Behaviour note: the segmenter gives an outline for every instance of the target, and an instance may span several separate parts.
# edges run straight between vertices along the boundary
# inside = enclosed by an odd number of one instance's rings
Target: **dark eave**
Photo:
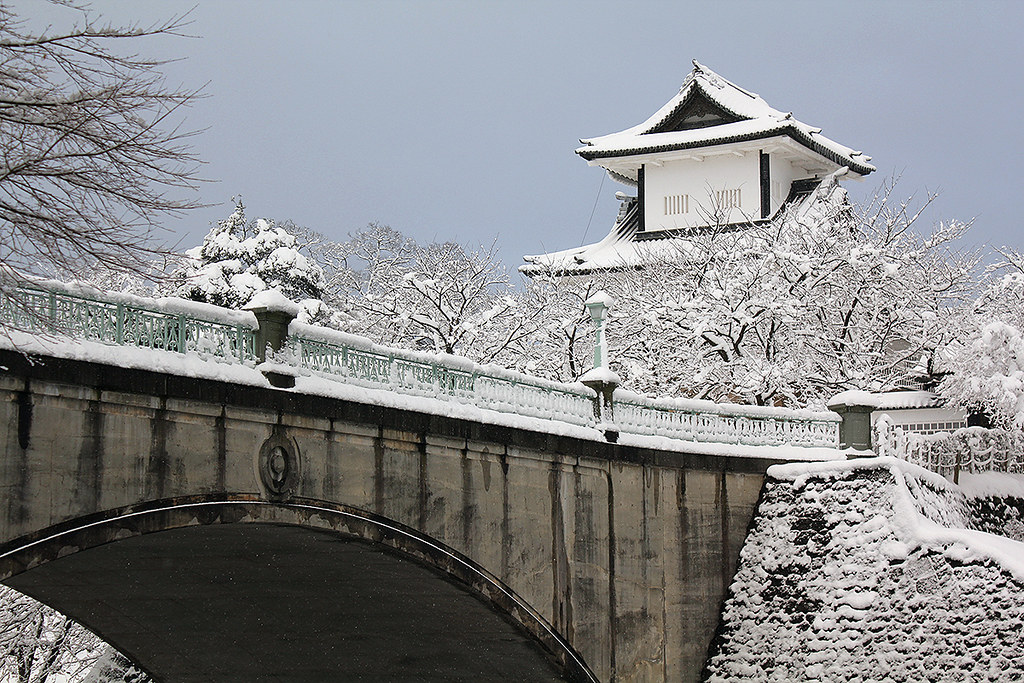
[[[724,123],[730,123],[749,119],[749,117],[743,116],[721,103],[703,88],[699,81],[694,81],[689,91],[679,104],[654,125],[645,130],[642,134],[653,134],[665,132],[670,132],[711,127],[707,125],[681,126],[677,119],[681,119],[686,111],[694,107],[704,107],[717,113],[724,114]],[[712,125],[722,125],[720,122]]]
[[[852,159],[841,155],[816,141],[810,136],[793,124],[787,124],[783,128],[751,133],[702,139],[697,141],[651,146],[636,147],[604,151],[586,148],[577,149],[577,153],[588,161],[604,158],[613,158],[699,148],[713,145],[756,140],[786,135],[801,145],[841,166],[845,166],[859,175],[866,175],[874,171],[874,167],[859,163]]]

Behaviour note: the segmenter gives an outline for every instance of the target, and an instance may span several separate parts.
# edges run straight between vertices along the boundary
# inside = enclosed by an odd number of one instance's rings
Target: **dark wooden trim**
[[[715,100],[698,86],[692,88],[676,108],[657,124],[643,133],[650,134],[697,129],[737,122],[747,119],[728,109]],[[686,123],[685,119],[691,115],[711,114],[717,117],[716,120]]]
[[[760,201],[761,219],[769,218],[771,211],[770,164],[770,156],[765,152],[760,150],[759,155],[760,187]]]
[[[641,233],[645,231],[645,165],[642,163],[637,172],[638,176],[638,190],[637,201],[639,210],[637,231]]]

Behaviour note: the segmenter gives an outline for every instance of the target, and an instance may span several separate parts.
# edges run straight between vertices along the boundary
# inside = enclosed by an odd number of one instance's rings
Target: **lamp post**
[[[620,382],[618,376],[609,369],[605,332],[605,325],[608,315],[608,311],[615,301],[606,293],[600,290],[584,302],[595,328],[594,367],[579,378],[581,382],[596,392],[595,405],[595,414],[598,428],[603,430],[608,441],[615,442],[618,437],[618,430],[614,423],[613,406],[613,392]]]
[[[595,328],[594,368],[608,369],[608,363],[605,334],[605,324],[609,310],[614,302],[612,298],[605,292],[599,291],[589,298],[584,304],[590,316]]]

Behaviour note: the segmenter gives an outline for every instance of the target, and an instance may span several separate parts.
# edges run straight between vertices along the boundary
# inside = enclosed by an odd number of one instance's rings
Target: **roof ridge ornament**
[[[691,73],[695,76],[703,76],[706,81],[711,85],[719,89],[724,89],[729,82],[712,70],[699,63],[695,58],[692,61],[694,68]]]
[[[699,69],[695,68],[685,76],[683,81],[679,89],[679,94],[681,94],[687,90],[696,78],[696,73],[697,75]],[[694,61],[695,65],[697,63]]]
[[[690,73],[689,77],[703,76],[704,80],[713,86],[719,89],[725,89],[728,85],[737,91],[755,100],[760,99],[759,95],[740,86],[725,78],[713,70],[693,59],[692,61],[694,68]]]

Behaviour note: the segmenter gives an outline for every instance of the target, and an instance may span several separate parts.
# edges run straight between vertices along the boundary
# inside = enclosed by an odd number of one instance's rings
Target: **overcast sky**
[[[192,8],[192,39],[177,39],[139,49],[188,58],[166,68],[171,83],[205,87],[206,96],[189,111],[188,126],[205,130],[193,146],[206,163],[201,199],[216,206],[167,223],[183,248],[199,243],[213,221],[230,213],[232,195],[243,195],[249,215],[292,220],[338,239],[376,220],[421,240],[496,245],[508,266],[517,266],[523,253],[541,253],[595,241],[608,232],[617,209],[616,184],[574,154],[579,140],[637,125],[674,95],[695,58],[778,108],[822,129],[825,136],[871,155],[879,170],[860,183],[845,183],[855,199],[868,199],[883,181],[899,174],[899,196],[942,191],[928,215],[929,221],[976,218],[973,242],[1024,247],[1024,235],[1017,209],[1023,190],[1016,157],[1022,147],[1024,108],[1024,2],[600,2],[452,1],[384,2],[216,0],[94,0],[93,10],[117,22],[152,23]],[[39,0],[18,0],[15,9],[38,20],[53,13]]]

